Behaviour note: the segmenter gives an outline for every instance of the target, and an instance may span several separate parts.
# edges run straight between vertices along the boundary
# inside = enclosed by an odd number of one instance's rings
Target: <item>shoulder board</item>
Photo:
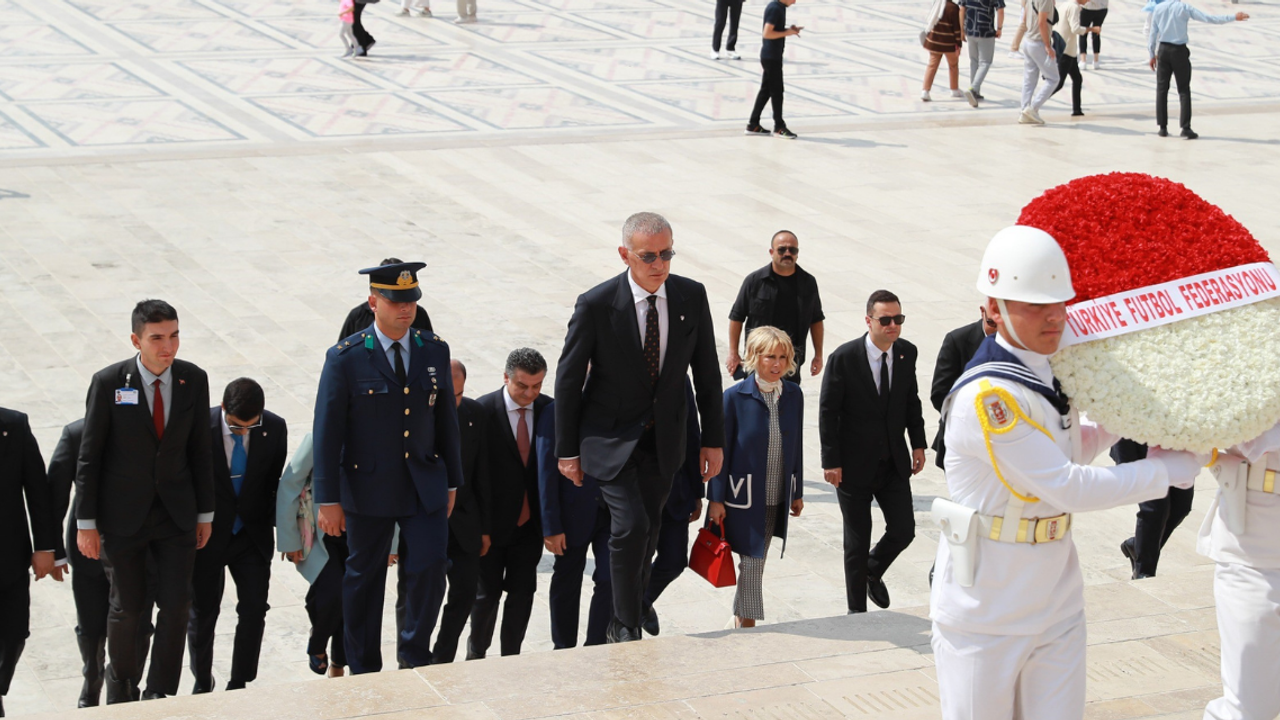
[[[980,389],[975,398],[975,407],[978,418],[984,432],[1000,434],[1012,430],[1023,413],[1012,393],[1004,388],[992,385],[985,379],[980,381]]]

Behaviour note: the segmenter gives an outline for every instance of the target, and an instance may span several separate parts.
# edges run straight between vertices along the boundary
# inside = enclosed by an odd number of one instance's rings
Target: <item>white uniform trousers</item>
[[[1045,104],[1056,88],[1059,78],[1059,74],[1056,60],[1051,60],[1041,40],[1035,39],[1024,43],[1022,49],[1024,57],[1024,74],[1022,92],[1022,109],[1032,108],[1037,111]]]
[[[1280,583],[1280,569],[1259,569],[1235,563],[1218,562],[1215,569],[1214,589],[1217,619],[1220,636],[1221,672],[1225,695],[1207,704],[1204,720],[1270,720],[1280,714]]]
[[[1086,679],[1086,625],[1084,613],[1080,613],[1057,623],[1038,635],[992,635],[962,632],[933,623],[932,641],[944,720],[1081,720],[1084,714]]]

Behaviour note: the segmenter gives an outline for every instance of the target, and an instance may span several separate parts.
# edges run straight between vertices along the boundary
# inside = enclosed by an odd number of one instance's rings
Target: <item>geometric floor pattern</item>
[[[0,0],[0,159],[254,148],[293,143],[375,143],[416,137],[450,145],[486,143],[495,135],[556,138],[579,131],[664,132],[728,132],[744,124],[758,84],[759,30],[764,0],[748,0],[741,22],[740,62],[707,58],[714,3],[704,0],[480,0],[478,24],[454,25],[452,0],[436,0],[433,19],[400,16],[393,0],[368,7],[365,25],[379,41],[369,61],[341,60],[335,3],[306,0]],[[957,112],[991,122],[1012,119],[1018,100],[1022,61],[1008,57],[1003,40],[984,90],[989,100],[977,112],[947,95],[944,70],[931,104],[918,100],[925,55],[916,38],[929,3],[925,0],[803,0],[788,15],[807,30],[787,43],[787,116],[798,124],[835,129]],[[1280,5],[1249,3],[1249,24],[1194,27],[1197,107],[1273,101],[1280,95]],[[1092,111],[1149,110],[1154,80],[1147,67],[1137,0],[1117,0],[1106,23],[1103,71],[1086,73],[1084,104]],[[1238,6],[1214,0],[1201,3],[1210,12],[1229,12]],[[1065,108],[1060,97],[1048,106],[1051,117]],[[960,73],[967,80],[968,58],[963,53]],[[1015,2],[1006,24],[1018,22]]]

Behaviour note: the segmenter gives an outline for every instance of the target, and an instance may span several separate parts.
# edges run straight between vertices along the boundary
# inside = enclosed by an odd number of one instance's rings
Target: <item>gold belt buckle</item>
[[[1034,542],[1039,543],[1055,541],[1062,538],[1066,533],[1069,528],[1069,515],[1063,515],[1052,518],[1044,518],[1036,520],[1036,526],[1034,536]]]
[[[1266,470],[1264,478],[1262,491],[1268,493],[1275,493],[1275,478],[1276,472],[1272,470]]]

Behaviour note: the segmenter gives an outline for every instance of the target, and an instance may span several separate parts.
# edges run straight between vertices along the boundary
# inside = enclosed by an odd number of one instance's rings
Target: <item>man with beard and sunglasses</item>
[[[814,353],[808,372],[816,377],[823,365],[824,317],[816,279],[798,265],[799,248],[797,235],[789,230],[780,230],[772,237],[769,251],[771,263],[744,278],[737,297],[730,311],[728,371],[736,379],[744,379],[739,351],[744,336],[757,327],[770,326],[779,328],[789,336],[796,353],[796,369],[787,379],[799,384],[803,375],[806,340],[811,334]]]
[[[822,464],[825,480],[836,488],[844,526],[844,559],[848,612],[866,612],[868,596],[880,608],[888,608],[891,599],[882,577],[896,558],[914,540],[915,520],[910,478],[924,467],[926,438],[916,376],[917,347],[899,337],[905,319],[898,296],[886,290],[877,290],[867,300],[866,311],[867,335],[841,345],[829,358],[820,396],[819,425]],[[885,532],[873,549],[870,544],[872,531],[871,503],[874,498],[885,517]]]

